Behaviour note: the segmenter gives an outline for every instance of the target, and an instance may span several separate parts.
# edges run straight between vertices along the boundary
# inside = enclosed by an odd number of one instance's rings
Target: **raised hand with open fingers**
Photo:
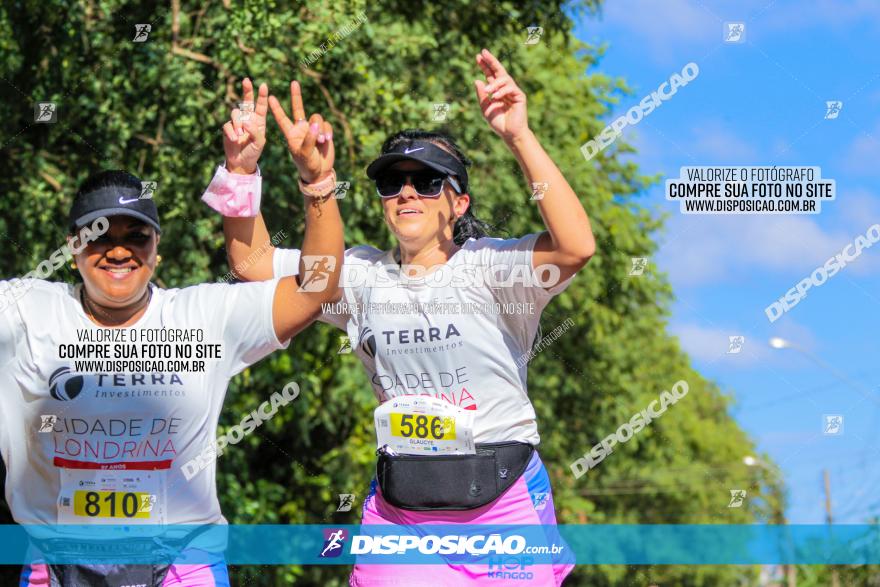
[[[492,129],[505,140],[511,140],[528,131],[526,100],[525,93],[520,89],[495,56],[485,48],[476,56],[476,61],[486,77],[486,81],[478,80],[474,82],[482,113]]]
[[[301,90],[299,82],[293,81],[290,86],[293,121],[289,119],[279,101],[273,96],[269,96],[269,105],[273,115],[288,143],[288,147],[303,182],[312,183],[325,178],[333,168],[335,155],[331,125],[319,114],[314,112],[307,121],[304,109]]]
[[[266,121],[268,109],[268,88],[266,84],[261,84],[253,112],[244,113],[238,108],[233,109],[230,120],[223,126],[224,142],[224,149],[226,157],[226,167],[231,173],[248,174],[254,173],[266,141]],[[246,78],[242,81],[242,93],[244,102],[254,103],[254,88],[250,79]]]

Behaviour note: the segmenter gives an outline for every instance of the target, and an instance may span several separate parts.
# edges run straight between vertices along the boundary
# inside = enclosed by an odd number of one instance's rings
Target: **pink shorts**
[[[548,542],[563,546],[562,552],[552,564],[536,564],[523,568],[528,573],[516,573],[517,578],[504,578],[494,575],[487,564],[467,564],[427,565],[405,564],[390,565],[376,564],[356,564],[349,579],[352,587],[398,586],[403,587],[429,587],[479,585],[559,586],[574,567],[574,559],[569,548],[555,531],[556,521],[548,475],[536,451],[523,474],[498,500],[479,508],[465,511],[409,511],[394,507],[384,500],[375,480],[364,503],[362,525],[396,524],[401,525],[434,524],[452,525],[461,524],[543,525],[548,536]]]

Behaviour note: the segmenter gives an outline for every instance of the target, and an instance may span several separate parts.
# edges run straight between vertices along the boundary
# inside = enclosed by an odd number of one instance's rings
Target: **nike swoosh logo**
[[[138,200],[140,198],[126,199],[122,198],[124,197],[120,197],[117,201],[121,204],[126,204],[134,202]]]
[[[404,152],[404,154],[408,154],[417,151],[422,150],[425,148],[423,147],[418,147],[420,148],[412,149],[406,148]]]

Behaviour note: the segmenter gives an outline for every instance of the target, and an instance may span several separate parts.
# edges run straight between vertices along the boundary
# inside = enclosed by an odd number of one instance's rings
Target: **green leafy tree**
[[[528,96],[530,125],[584,202],[595,229],[599,252],[569,288],[550,305],[543,319],[545,333],[570,318],[575,324],[530,363],[529,388],[540,422],[542,456],[551,475],[560,523],[743,523],[778,520],[783,501],[778,473],[742,464],[755,446],[728,414],[729,398],[693,369],[678,343],[666,330],[672,290],[651,262],[642,277],[629,276],[632,257],[653,257],[662,221],[640,204],[639,195],[651,181],[620,156],[632,150],[622,143],[587,163],[578,148],[605,126],[602,118],[627,89],[623,82],[592,71],[603,51],[572,38],[572,18],[587,17],[599,8],[593,3],[440,0],[429,4],[396,0],[285,3],[273,0],[207,2],[91,0],[13,0],[0,5],[0,140],[0,235],[8,253],[0,259],[0,276],[23,275],[64,242],[66,210],[77,184],[97,169],[122,168],[159,183],[155,195],[164,223],[158,284],[175,287],[216,280],[227,272],[220,221],[198,198],[222,159],[221,127],[237,100],[242,76],[266,83],[284,103],[289,80],[300,79],[306,101],[334,123],[338,177],[353,184],[342,204],[349,243],[392,244],[364,170],[389,132],[408,127],[434,128],[433,103],[451,104],[445,126],[458,137],[475,163],[471,180],[476,214],[497,225],[499,237],[542,230],[541,218],[513,158],[481,118],[472,83],[479,73],[473,57],[484,46],[496,53]],[[247,370],[231,383],[221,421],[221,433],[291,380],[302,386],[300,398],[219,459],[218,482],[223,510],[230,523],[356,523],[359,512],[336,513],[338,493],[354,493],[361,504],[373,472],[372,390],[357,359],[338,353],[340,332],[319,324],[294,340],[290,347]],[[758,570],[746,567],[578,567],[567,585],[752,585]],[[280,133],[273,126],[261,164],[264,175],[264,211],[272,232],[283,230],[291,237],[281,246],[299,246],[302,212],[293,168]],[[568,465],[679,380],[688,381],[689,395],[587,474],[576,480]],[[236,582],[258,585],[344,585],[349,569],[338,567],[235,568]],[[54,101],[59,106],[56,124],[35,124],[32,111],[36,101]],[[727,508],[733,487],[749,491],[743,508]],[[151,23],[147,41],[133,42],[136,24]],[[539,43],[525,45],[529,26],[544,27]],[[77,279],[67,267],[52,278]]]

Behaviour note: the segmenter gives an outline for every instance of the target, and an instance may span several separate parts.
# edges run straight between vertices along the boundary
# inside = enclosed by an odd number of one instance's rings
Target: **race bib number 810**
[[[94,524],[113,525],[121,523],[156,528],[167,523],[166,513],[165,484],[166,470],[151,470],[147,471],[123,469],[112,470],[77,469],[61,468],[61,484],[58,500],[58,521],[60,525]]]
[[[73,503],[74,515],[92,518],[134,518],[149,519],[156,497],[148,493],[143,493],[112,491],[75,491]]]

